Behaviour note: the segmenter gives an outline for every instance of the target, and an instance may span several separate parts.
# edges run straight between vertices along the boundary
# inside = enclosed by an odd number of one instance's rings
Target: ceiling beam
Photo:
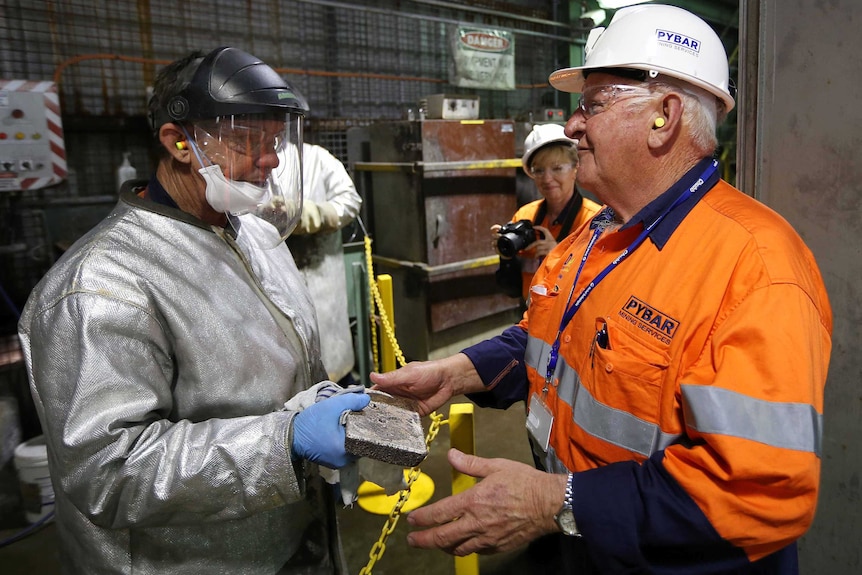
[[[672,5],[689,10],[712,24],[717,28],[728,28],[739,29],[739,2],[733,2],[710,0],[662,0],[662,4]],[[596,0],[587,0],[585,4],[588,11],[600,8]],[[581,2],[571,1],[570,5],[573,10],[573,15],[577,14],[574,10],[580,6]],[[606,26],[615,11],[607,10],[608,19],[602,24]]]

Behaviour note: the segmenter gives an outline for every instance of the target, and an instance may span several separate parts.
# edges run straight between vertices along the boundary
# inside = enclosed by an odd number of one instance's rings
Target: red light
[[[0,132],[0,140],[3,140],[7,139],[8,136],[7,135],[5,132]]]
[[[24,113],[23,110],[19,109],[14,109],[11,113],[12,118],[16,119],[20,119],[24,117]]]

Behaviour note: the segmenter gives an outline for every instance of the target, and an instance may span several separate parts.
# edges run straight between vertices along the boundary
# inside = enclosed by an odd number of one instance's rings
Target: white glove
[[[301,234],[312,234],[318,232],[321,226],[321,217],[319,209],[315,202],[307,200],[303,200],[301,216],[300,221],[295,232]]]
[[[330,202],[324,202],[318,203],[304,199],[300,221],[295,232],[298,234],[313,234],[323,230],[334,230],[339,229],[339,217],[336,209]]]

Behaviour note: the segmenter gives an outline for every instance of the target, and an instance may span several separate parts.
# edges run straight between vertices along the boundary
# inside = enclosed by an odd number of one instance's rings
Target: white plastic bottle
[[[129,160],[130,152],[127,151],[123,153],[124,158],[116,173],[117,179],[117,191],[119,192],[124,182],[128,180],[136,178],[137,174],[136,168],[131,165]]]

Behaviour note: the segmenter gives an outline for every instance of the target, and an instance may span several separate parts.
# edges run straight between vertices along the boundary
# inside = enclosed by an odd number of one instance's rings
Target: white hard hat
[[[572,146],[576,144],[576,141],[566,136],[564,132],[564,126],[557,124],[536,124],[528,135],[525,140],[525,150],[522,160],[522,165],[526,173],[529,174],[531,158],[541,148],[549,144],[558,142],[568,144]]]
[[[562,69],[550,74],[549,83],[560,91],[581,93],[584,82],[584,71],[603,68],[626,68],[646,71],[653,77],[658,74],[674,77],[699,87],[715,95],[725,103],[728,113],[734,106],[734,100],[729,90],[729,75],[727,55],[719,37],[705,21],[684,9],[666,5],[644,4],[618,10],[606,28],[595,28],[590,32],[585,47],[585,61],[583,66]]]

